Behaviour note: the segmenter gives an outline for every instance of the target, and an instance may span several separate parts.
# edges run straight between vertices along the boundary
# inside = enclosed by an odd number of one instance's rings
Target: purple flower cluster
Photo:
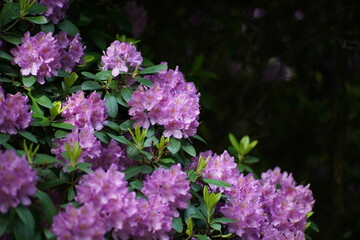
[[[146,25],[147,19],[147,13],[143,5],[139,5],[134,1],[129,1],[131,2],[127,2],[124,8],[129,16],[129,20],[132,26],[132,33],[133,37],[138,38],[139,38],[142,32],[143,32]]]
[[[14,57],[13,62],[21,67],[21,74],[25,76],[30,75],[36,76],[39,83],[42,84],[45,82],[44,77],[49,77],[57,75],[56,69],[61,69],[60,56],[56,42],[56,39],[53,37],[51,32],[47,33],[41,32],[30,38],[30,33],[27,31],[22,39],[22,44],[16,48],[12,48],[11,52]]]
[[[200,95],[192,82],[186,82],[182,73],[177,68],[174,70],[166,70],[154,75],[148,77],[154,84],[149,88],[139,85],[138,90],[133,93],[132,98],[128,103],[130,107],[129,114],[135,122],[134,124],[145,128],[155,124],[163,125],[165,129],[164,134],[165,137],[173,136],[179,139],[195,135],[197,128],[199,124],[198,120],[200,111],[199,100]]]
[[[7,150],[4,152],[0,151],[0,183],[1,181],[0,190],[0,213],[6,213],[9,207],[15,207],[21,204],[26,205],[30,205],[31,201],[28,197],[36,193],[37,172],[30,167],[25,157],[21,157],[17,156],[13,150]]]
[[[30,107],[27,103],[29,99],[25,96],[22,96],[20,92],[19,92],[14,95],[8,93],[5,98],[3,90],[0,85],[0,132],[12,134],[16,134],[18,130],[27,128],[30,124],[32,119],[31,114]]]
[[[81,129],[75,128],[64,138],[52,140],[56,146],[55,148],[51,149],[51,153],[55,155],[58,158],[63,160],[67,162],[62,156],[61,154],[65,152],[65,144],[70,144],[70,146],[74,146],[77,141],[82,150],[82,152],[77,162],[89,162],[91,163],[93,159],[98,158],[101,154],[101,144],[98,139],[94,135],[94,131],[91,126],[87,126]]]
[[[267,221],[272,227],[281,232],[288,230],[295,233],[299,231],[303,232],[306,225],[306,214],[311,211],[314,203],[314,201],[311,190],[309,189],[309,185],[305,186],[299,185],[297,186],[291,174],[286,172],[282,173],[279,167],[278,167],[273,170],[269,170],[261,175],[262,179],[260,181],[263,186],[263,199],[265,212],[267,216]]]
[[[59,213],[54,219],[53,225],[51,230],[58,240],[64,240],[68,239],[81,240],[85,239],[98,240],[104,240],[104,234],[106,233],[106,229],[104,219],[100,216],[98,212],[94,211],[94,206],[90,203],[86,203],[78,209],[71,204],[66,206],[65,212]]]
[[[286,172],[282,173],[278,167],[273,170],[269,170],[261,175],[262,179],[258,180],[254,179],[251,174],[245,176],[239,172],[233,158],[226,152],[219,156],[209,151],[200,154],[205,159],[210,158],[207,165],[202,172],[203,177],[216,179],[230,183],[233,188],[223,188],[212,186],[215,191],[218,190],[231,197],[219,210],[226,217],[236,220],[238,223],[229,223],[229,232],[235,233],[240,237],[247,239],[305,239],[304,234],[306,223],[306,214],[312,210],[314,200],[309,185],[305,186],[299,185],[297,187],[292,175]],[[189,168],[195,169],[199,158],[195,158]]]
[[[102,65],[102,70],[112,70],[112,74],[114,77],[118,76],[122,72],[128,72],[129,68],[135,69],[138,66],[140,66],[143,60],[141,56],[140,52],[137,51],[136,47],[132,45],[132,43],[121,42],[116,40],[105,50],[107,51],[102,53],[105,54],[101,57]]]
[[[220,155],[215,154],[211,151],[207,151],[199,154],[206,160],[208,157],[209,159],[207,166],[203,170],[201,175],[205,178],[210,178],[218,180],[224,181],[232,185],[237,184],[238,180],[239,171],[237,170],[237,166],[235,162],[234,163],[234,158],[229,155],[227,151],[225,151]],[[212,189],[223,192],[230,189],[226,187],[222,187],[211,185]],[[190,168],[196,168],[198,162],[198,158],[194,158],[194,160],[190,166]]]
[[[233,188],[225,193],[232,197],[224,206],[220,208],[220,211],[225,217],[233,219],[237,221],[237,223],[229,223],[229,232],[235,233],[241,237],[245,237],[245,239],[259,239],[260,235],[259,230],[264,223],[264,212],[262,208],[262,190],[259,181],[255,180],[251,174],[245,176],[242,174],[238,175],[236,183],[233,184]],[[255,238],[250,238],[253,236]]]
[[[25,76],[31,75],[35,76],[40,84],[44,84],[45,82],[44,77],[58,76],[56,69],[68,70],[71,71],[73,67],[81,61],[81,57],[83,56],[85,47],[80,43],[81,39],[78,35],[73,38],[69,37],[63,32],[58,35],[53,36],[51,32],[47,33],[41,32],[37,33],[34,37],[30,37],[30,32],[26,32],[20,45],[10,51],[14,57],[13,64],[18,64],[20,67],[21,74]]]
[[[47,11],[43,14],[47,17],[47,19],[55,24],[56,24],[62,19],[65,17],[66,10],[69,8],[69,4],[68,0],[40,0],[40,4],[45,5],[43,6],[47,7]]]
[[[90,126],[96,130],[100,130],[103,128],[103,124],[106,123],[107,113],[107,109],[105,104],[105,100],[101,100],[100,95],[96,92],[91,93],[88,98],[85,97],[84,92],[78,90],[78,92],[67,98],[67,101],[63,105],[64,110],[61,115],[65,118],[65,122],[72,124],[79,128],[83,128],[87,126]]]
[[[62,31],[57,35],[55,36],[58,45],[61,58],[60,62],[62,67],[61,68],[62,70],[71,72],[74,67],[78,64],[82,62],[82,58],[84,55],[85,46],[81,43],[82,40],[79,34],[77,34],[73,37],[68,35],[64,32]]]
[[[191,198],[191,194],[189,193],[190,185],[185,172],[181,171],[181,164],[170,166],[170,170],[166,170],[162,167],[159,168],[150,175],[146,180],[142,189],[142,193],[149,199],[156,197],[160,197],[160,199],[163,203],[167,203],[172,211],[174,211],[174,216],[178,218],[178,213],[176,210],[177,208],[184,209],[188,207],[188,202]]]

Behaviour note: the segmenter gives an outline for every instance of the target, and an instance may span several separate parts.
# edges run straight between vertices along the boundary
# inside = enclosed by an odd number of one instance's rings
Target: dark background
[[[179,1],[128,3],[124,1],[72,1],[68,16],[79,28],[87,46],[88,53],[104,50],[114,39],[117,34],[142,40],[137,45],[143,55],[156,63],[166,60],[171,68],[178,66],[188,81],[194,81],[201,93],[201,125],[198,132],[207,141],[208,145],[196,142],[198,151],[210,149],[220,154],[230,145],[227,134],[232,133],[239,139],[246,134],[260,142],[251,154],[259,157],[261,162],[251,166],[258,173],[279,165],[283,171],[292,172],[299,184],[310,184],[316,200],[312,219],[318,225],[320,232],[311,234],[313,239],[360,239],[360,88],[359,68],[360,62],[359,50],[360,44],[360,2],[332,0],[304,1],[285,0],[277,1]]]

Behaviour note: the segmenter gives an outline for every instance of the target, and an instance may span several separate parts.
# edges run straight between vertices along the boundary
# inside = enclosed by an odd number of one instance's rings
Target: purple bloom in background
[[[77,192],[76,200],[80,203],[91,203],[93,206],[93,211],[101,212],[106,222],[107,229],[116,228],[114,229],[122,230],[125,222],[129,221],[138,210],[136,206],[137,202],[135,199],[135,192],[129,192],[127,186],[127,181],[124,180],[124,173],[118,171],[116,166],[114,163],[106,172],[100,168],[94,172],[83,176],[76,188]]]
[[[68,164],[70,163],[62,157],[62,153],[66,152],[64,145],[69,144],[73,147],[76,142],[80,142],[79,143],[80,148],[81,146],[82,152],[77,162],[87,162],[92,163],[93,159],[95,159],[99,157],[101,153],[101,144],[98,139],[94,135],[94,130],[91,126],[87,126],[81,129],[75,128],[66,137],[59,139],[54,139],[53,141],[57,148],[52,148],[51,151],[52,154],[56,155],[57,158],[61,159]]]
[[[303,20],[304,16],[304,13],[300,10],[296,10],[294,13],[294,15],[295,19],[299,21]]]
[[[56,39],[53,37],[51,32],[47,33],[41,32],[37,33],[35,36],[31,37],[29,32],[26,32],[22,39],[22,43],[15,48],[11,49],[11,54],[14,56],[13,63],[19,65],[20,69],[22,75],[26,76],[31,75],[35,76],[40,84],[44,84],[45,82],[44,77],[58,76],[56,69],[62,68],[60,61],[61,57],[56,43]]]
[[[283,62],[278,58],[277,57],[273,57],[268,61],[268,65],[264,71],[264,73],[263,75],[265,80],[269,81],[273,81],[277,79],[288,81],[293,77],[293,73],[291,69],[287,66],[285,66]]]
[[[102,64],[102,70],[112,70],[112,74],[114,77],[118,76],[122,72],[128,72],[129,68],[134,69],[141,64],[143,60],[141,56],[140,52],[137,51],[136,47],[132,45],[132,43],[121,42],[116,40],[108,47],[101,58]]]
[[[263,197],[264,207],[267,218],[267,222],[273,227],[280,231],[290,231],[294,233],[298,231],[302,232],[305,230],[306,220],[306,214],[312,210],[314,204],[314,200],[309,185],[305,186],[299,185],[297,186],[291,174],[284,172],[283,174],[278,166],[273,170],[269,170],[261,175],[261,183],[263,186]]]
[[[140,37],[142,32],[144,31],[147,21],[147,13],[143,5],[139,5],[134,1],[129,1],[131,2],[127,2],[124,8],[128,15],[130,23],[131,23],[132,27],[132,33],[133,37],[138,38]]]
[[[36,171],[31,168],[26,159],[25,156],[21,157],[17,156],[13,150],[7,150],[4,152],[0,151],[0,213],[6,213],[9,207],[16,207],[20,204],[26,205],[26,206],[31,204],[30,196],[36,193],[37,174]]]
[[[12,134],[16,134],[19,130],[27,128],[30,124],[32,120],[32,112],[28,110],[30,110],[30,106],[27,104],[28,100],[28,96],[22,96],[20,92],[16,93],[15,95],[7,94],[5,99],[3,90],[0,85],[0,132],[5,133]]]
[[[177,68],[174,70],[166,70],[154,75],[148,77],[154,84],[149,88],[140,85],[137,91],[133,93],[132,98],[129,102],[129,114],[132,120],[136,120],[134,124],[146,128],[155,124],[163,125],[165,129],[164,134],[165,137],[173,136],[179,139],[195,135],[199,124],[198,120],[200,111],[199,100],[200,95],[192,82],[186,82],[181,72]]]
[[[150,198],[158,196],[163,203],[168,204],[171,210],[174,211],[174,217],[178,217],[178,213],[176,210],[177,208],[184,209],[188,207],[188,202],[191,198],[190,189],[190,184],[187,178],[187,174],[181,170],[181,165],[177,164],[170,167],[170,169],[166,170],[162,167],[159,168],[150,175],[144,182],[144,186],[141,191],[146,197]]]
[[[117,240],[117,238],[124,239],[135,239],[158,240],[156,239],[165,240],[169,240],[169,233],[172,229],[172,212],[167,204],[163,203],[159,197],[154,196],[147,200],[141,198],[137,198],[137,204],[138,210],[135,215],[130,218],[125,224],[123,229],[114,229],[113,235]]]
[[[112,138],[108,145],[104,147],[101,147],[101,153],[100,157],[91,160],[92,165],[92,169],[96,169],[100,167],[101,167],[105,170],[108,170],[112,164],[116,165],[120,171],[124,170],[128,167],[132,166],[136,164],[134,160],[130,159],[126,156],[126,148],[124,147],[119,146],[117,142],[113,139]]]
[[[86,203],[79,208],[75,208],[72,204],[66,206],[65,212],[60,213],[54,217],[54,221],[51,229],[52,233],[56,236],[58,240],[65,240],[69,239],[78,240],[90,239],[93,240],[101,240],[105,239],[104,236],[107,231],[106,226],[104,219],[100,216],[100,212],[94,211],[94,206],[90,203]]]
[[[253,18],[258,19],[263,17],[264,15],[264,10],[260,8],[255,8],[253,11]]]
[[[208,151],[198,154],[203,156],[204,160],[209,159],[207,166],[203,170],[201,175],[205,178],[210,178],[218,180],[224,181],[232,185],[237,184],[239,172],[237,166],[233,157],[229,155],[227,151],[224,151],[222,155],[213,154],[212,151]],[[230,189],[226,187],[222,187],[211,185],[211,188],[215,190],[219,190],[223,192]],[[193,161],[190,166],[190,168],[196,169],[198,162],[198,157],[193,159]]]
[[[100,95],[96,92],[91,93],[87,99],[84,95],[84,92],[78,90],[78,92],[67,98],[67,101],[62,106],[67,108],[62,112],[61,116],[65,118],[65,122],[72,124],[79,128],[83,128],[86,126],[91,126],[96,130],[100,130],[103,128],[103,124],[106,122],[107,114],[107,109],[105,104],[105,100],[101,100]]]
[[[229,232],[235,233],[241,237],[245,237],[245,239],[260,239],[260,228],[264,221],[262,205],[262,189],[260,184],[258,180],[255,180],[251,174],[245,176],[241,174],[237,176],[237,181],[233,184],[233,188],[225,193],[231,197],[227,203],[222,207],[221,207],[220,211],[225,217],[233,219],[237,221],[237,223],[229,223]]]
[[[62,19],[65,17],[66,11],[69,8],[69,4],[68,0],[40,0],[40,4],[41,4],[47,7],[47,11],[44,14],[47,19],[55,24],[56,24]]]
[[[85,47],[81,42],[82,40],[79,34],[77,34],[73,37],[68,35],[65,32],[61,31],[60,33],[55,36],[59,49],[61,57],[61,68],[62,70],[71,72],[72,70],[76,65],[81,63],[82,58],[84,54]]]

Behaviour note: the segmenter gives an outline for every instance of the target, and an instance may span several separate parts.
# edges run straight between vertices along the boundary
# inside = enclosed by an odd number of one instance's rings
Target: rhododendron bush
[[[248,155],[257,143],[246,136],[239,141],[231,133],[229,137],[232,145],[228,151],[218,154],[209,151],[197,153],[193,142],[206,142],[197,133],[197,128],[205,119],[200,120],[200,94],[194,83],[187,81],[179,66],[171,67],[165,62],[156,64],[141,54],[141,45],[135,40],[123,36],[113,40],[104,51],[96,54],[88,52],[81,34],[73,23],[66,18],[66,11],[71,6],[67,0],[43,0],[36,2],[29,0],[5,3],[0,15],[1,38],[0,131],[0,239],[214,239],[218,238],[235,239],[305,239],[305,230],[312,225],[308,218],[312,213],[314,199],[308,185],[298,185],[290,174],[276,167],[256,176],[248,165],[257,159]]]

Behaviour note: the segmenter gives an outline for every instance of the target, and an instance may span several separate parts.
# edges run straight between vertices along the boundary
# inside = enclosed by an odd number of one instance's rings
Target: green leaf
[[[244,160],[245,163],[250,164],[256,163],[260,161],[260,159],[256,157],[252,156],[246,156]]]
[[[6,41],[8,42],[16,45],[21,44],[21,42],[22,42],[20,37],[5,35],[0,35],[0,39],[1,38]]]
[[[163,158],[165,159],[160,159],[161,164],[162,163],[169,164],[175,164],[175,161],[173,159],[169,158]]]
[[[43,116],[39,115],[33,114],[33,118],[34,120],[31,124],[31,126],[38,126],[45,127],[50,125],[50,120],[47,118]]]
[[[206,144],[208,143],[200,136],[196,134],[197,135],[195,135],[192,137]]]
[[[20,17],[20,7],[19,3],[15,3],[9,2],[11,3],[6,3],[3,7],[0,13],[0,26],[3,26],[14,20],[19,17]]]
[[[105,96],[106,102],[105,100],[105,104],[106,106],[108,111],[107,112],[110,118],[116,118],[118,114],[118,104],[114,96],[107,93]]]
[[[156,65],[148,67],[139,72],[139,74],[143,75],[148,74],[157,73],[166,69],[167,69],[168,66],[163,64],[158,64],[160,65]]]
[[[131,144],[131,142],[123,136],[118,136],[108,133],[107,133],[111,138],[115,140],[124,144],[129,145]]]
[[[5,143],[10,139],[11,135],[7,134],[0,133],[0,144],[1,144]]]
[[[109,142],[109,140],[106,134],[102,132],[95,132],[94,135],[102,142],[106,144],[110,143]]]
[[[7,60],[11,62],[13,59],[13,57],[7,53],[1,50],[0,51],[0,58]]]
[[[195,235],[196,238],[200,240],[210,240],[210,238],[205,235],[199,234]]]
[[[181,146],[181,142],[178,140],[172,137],[171,137],[169,142],[169,146],[168,144],[167,148],[172,154],[176,154],[179,150]]]
[[[44,24],[48,23],[47,19],[43,16],[36,16],[32,17],[25,17],[25,19],[36,24]]]
[[[16,240],[34,240],[34,234],[33,229],[29,227],[29,226],[25,224],[25,226],[22,221],[23,220],[17,219],[16,219],[13,226],[13,230],[15,237]]]
[[[75,126],[71,124],[63,122],[55,122],[50,125],[57,128],[59,128],[69,130],[73,130]]]
[[[74,36],[78,33],[79,33],[79,29],[70,21],[67,19],[64,20],[58,24],[57,25],[58,28],[64,31],[69,34],[69,35]]]
[[[210,226],[214,229],[220,231],[221,229],[221,225],[217,223],[212,223]]]
[[[135,156],[139,154],[139,152],[138,148],[133,145],[128,145],[126,149],[126,153],[129,158],[130,156],[130,158]]]
[[[38,141],[36,137],[31,133],[27,131],[19,131],[18,133],[25,138],[35,143],[38,143]]]
[[[47,33],[51,32],[54,33],[55,31],[54,25],[53,23],[50,23],[46,24],[42,24],[40,27],[43,32]]]
[[[135,80],[144,85],[148,87],[150,87],[154,84],[148,79],[147,79],[140,77],[135,77]]]
[[[40,14],[46,12],[47,8],[43,5],[39,4],[33,4],[28,10],[28,14],[35,14],[33,15]]]
[[[111,78],[112,76],[112,71],[110,70],[106,71],[102,71],[95,74],[97,75],[94,75],[98,78],[96,79],[104,80],[108,80],[110,76]]]
[[[54,157],[49,155],[37,153],[33,161],[35,162],[33,163],[42,164],[46,164],[57,163],[61,165],[65,165],[66,164],[62,161]]]
[[[15,209],[15,210],[17,214],[21,220],[25,225],[29,226],[30,229],[34,229],[35,223],[34,217],[33,216],[31,212],[27,207],[21,205],[16,208]]]
[[[62,138],[66,137],[66,135],[70,132],[62,130],[57,130],[56,132],[55,130],[54,137],[57,138]]]
[[[119,131],[120,129],[119,125],[117,123],[107,120],[105,124],[103,125],[106,126],[114,130],[115,131]]]
[[[184,219],[193,218],[205,220],[207,219],[205,217],[199,209],[192,205],[190,205],[186,210],[185,212]]]
[[[127,180],[141,173],[142,169],[141,170],[141,166],[134,166],[130,167],[124,170],[125,176],[125,180]]]
[[[4,214],[0,213],[0,236],[1,236],[6,232],[7,228],[9,225],[11,221],[9,214],[8,212],[8,214]]]
[[[70,186],[67,190],[67,199],[68,201],[72,201],[74,199],[75,195],[75,191],[73,186]]]
[[[133,128],[134,121],[132,120],[128,120],[124,122],[119,125],[120,129],[124,131],[128,131],[126,130],[131,129]]]
[[[25,77],[24,75],[22,78],[22,81],[25,86],[25,87],[29,88],[30,87],[36,82],[36,78],[33,76]]]
[[[212,220],[212,223],[237,223],[237,221],[233,219],[229,218],[222,217],[224,218],[217,218]]]
[[[234,135],[230,133],[228,136],[230,141],[232,145],[235,149],[238,153],[240,148],[239,145],[239,144]]]
[[[45,95],[41,93],[37,92],[33,92],[33,97],[38,104],[45,107],[49,109],[53,108],[53,106],[51,100]]]
[[[172,221],[172,225],[173,229],[179,233],[181,233],[183,230],[183,223],[181,217],[176,217],[178,218],[173,218]]]
[[[91,170],[90,169],[92,165],[91,163],[81,162],[76,165],[76,169],[79,169],[86,173],[89,173],[87,174],[91,173]]]
[[[53,217],[57,214],[57,211],[55,206],[53,202],[49,196],[45,193],[38,190],[35,194],[35,195],[39,200],[42,212],[44,213],[48,221],[51,225]]]
[[[182,149],[190,155],[190,156],[195,157],[196,155],[196,151],[194,147],[188,142],[184,141],[182,145]]]
[[[84,90],[95,90],[104,88],[97,82],[93,81],[86,81],[81,84],[81,89]]]
[[[134,189],[141,190],[143,186],[143,182],[137,179],[135,180],[131,182],[130,181],[130,186],[134,188]]]
[[[133,91],[129,88],[124,88],[121,90],[121,94],[123,98],[126,102],[129,102],[131,99]]]
[[[233,187],[230,184],[224,181],[208,178],[202,178],[202,181],[209,184],[222,187]]]

